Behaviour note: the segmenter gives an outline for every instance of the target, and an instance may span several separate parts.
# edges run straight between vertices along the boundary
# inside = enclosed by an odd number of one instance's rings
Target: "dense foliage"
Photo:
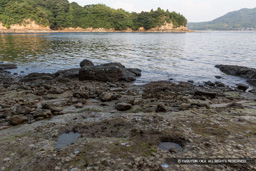
[[[238,11],[234,11],[227,14],[214,20],[209,22],[195,23],[189,23],[188,26],[190,29],[199,30],[233,30],[252,29],[256,29],[256,8],[252,9],[242,9]]]
[[[102,4],[92,5],[87,5],[83,7],[74,2],[69,4],[68,0],[0,0],[0,21],[8,28],[12,24],[22,23],[26,19],[30,19],[41,25],[49,26],[53,29],[61,29],[67,27],[79,27],[86,28],[90,27],[97,28],[114,28],[117,30],[123,30],[129,28],[136,30],[142,27],[149,29],[164,24],[165,21],[173,23],[175,27],[182,26],[186,26],[187,22],[186,18],[182,15],[174,12],[165,11],[159,8],[155,11],[151,10],[150,12],[132,13],[127,12],[121,9],[113,9]]]

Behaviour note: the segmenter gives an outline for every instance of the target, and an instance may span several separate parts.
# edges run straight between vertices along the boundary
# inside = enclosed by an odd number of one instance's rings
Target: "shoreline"
[[[94,30],[90,31],[86,30],[56,30],[58,31],[52,30],[0,30],[0,34],[24,33],[58,33],[188,33],[195,32],[197,31],[187,30],[177,30],[159,31],[150,31],[152,30],[146,31],[140,31],[126,30],[122,31],[108,30]]]
[[[60,71],[54,74],[38,73],[30,74],[19,80],[4,79],[1,74],[6,69],[15,68],[15,65],[3,65],[0,71],[0,95],[0,162],[1,170],[37,170],[40,163],[41,170],[77,170],[81,169],[94,170],[163,170],[231,170],[235,169],[248,170],[255,170],[256,166],[252,162],[238,165],[232,165],[224,163],[220,165],[185,165],[168,163],[167,159],[174,158],[253,158],[256,152],[255,147],[256,135],[255,119],[256,101],[247,94],[246,89],[232,89],[227,86],[219,84],[194,85],[188,82],[174,83],[170,81],[164,81],[152,82],[145,85],[133,85],[131,81],[141,73],[139,69],[126,68],[119,63],[102,64],[104,71],[108,68],[124,71],[124,79],[116,81],[115,77],[121,77],[110,71],[106,76],[101,77],[102,73],[98,70],[100,66],[95,66],[92,62],[85,60],[80,63],[81,68]],[[77,140],[60,148],[56,148],[62,134],[78,134]],[[88,80],[88,76],[92,71],[100,74],[93,74],[93,79],[103,79],[102,81],[96,80]],[[167,150],[160,147],[162,143],[167,143]]]

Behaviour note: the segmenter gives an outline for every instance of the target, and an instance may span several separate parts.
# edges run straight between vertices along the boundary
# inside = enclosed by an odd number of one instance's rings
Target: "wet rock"
[[[128,110],[132,108],[132,105],[127,103],[119,103],[117,104],[116,104],[115,108],[120,111],[124,111]]]
[[[74,68],[72,69],[59,71],[55,73],[55,76],[58,77],[72,79],[73,78],[77,78],[79,74],[79,69],[81,68]]]
[[[256,69],[252,68],[245,67],[241,66],[231,65],[216,65],[215,67],[219,68],[221,71],[227,74],[232,75],[239,76],[243,78],[252,79],[256,79]]]
[[[136,80],[136,74],[125,68],[122,64],[118,63],[110,63],[108,64],[103,64],[98,66],[94,66],[84,67],[80,69],[79,74],[79,78],[81,81],[86,80],[93,80],[107,82],[112,82],[124,80],[128,82],[130,82]]]
[[[80,62],[80,66],[81,68],[84,67],[90,66],[94,66],[93,62],[89,61],[91,60],[84,59],[84,60]]]
[[[211,92],[202,90],[195,90],[194,95],[195,96],[205,96],[211,98],[216,98],[216,94],[217,95],[215,92]]]
[[[118,99],[118,103],[127,103],[133,105],[135,100],[135,97],[133,96],[122,95],[124,96],[120,96],[122,97]]]
[[[17,67],[17,65],[15,64],[0,64],[0,69],[4,70],[9,69],[16,69]]]
[[[19,114],[29,114],[30,113],[32,109],[26,106],[18,106],[16,109],[16,113]]]
[[[10,119],[9,123],[12,125],[18,125],[24,122],[24,118],[22,116],[18,115],[13,115]]]
[[[103,92],[100,96],[101,101],[108,101],[112,100],[113,94],[114,93],[107,92]]]
[[[248,85],[242,84],[238,84],[237,87],[240,91],[241,90],[245,91],[250,87]]]
[[[158,104],[155,110],[157,112],[167,112],[168,111],[167,107],[163,104]]]
[[[94,66],[81,68],[79,72],[79,80],[92,80],[108,82],[114,82],[122,79],[122,68],[119,66],[118,65],[114,66],[105,66],[102,65],[98,66]]]

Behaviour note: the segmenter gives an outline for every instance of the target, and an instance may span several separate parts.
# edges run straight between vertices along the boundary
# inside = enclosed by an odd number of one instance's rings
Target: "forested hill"
[[[94,28],[104,28],[108,29],[113,28],[116,30],[124,30],[130,28],[137,31],[140,27],[144,27],[147,30],[154,27],[163,25],[165,22],[169,23],[173,23],[174,27],[186,26],[187,22],[186,18],[182,15],[174,12],[165,11],[159,8],[155,11],[151,10],[150,12],[132,13],[127,12],[121,9],[114,9],[106,6],[102,4],[92,5],[87,5],[83,7],[74,2],[69,4],[68,0],[0,0],[0,22],[7,28],[9,28],[11,24],[15,24],[22,23],[26,20],[29,19],[36,22],[37,24],[45,26],[50,26],[50,28],[55,30],[60,29],[71,27],[76,28],[76,27],[87,28],[91,27]]]
[[[246,8],[238,11],[234,11],[227,14],[214,20],[209,22],[193,23],[188,23],[188,28],[194,30],[234,30],[251,29],[255,30],[256,28],[256,8],[252,9],[246,9]]]

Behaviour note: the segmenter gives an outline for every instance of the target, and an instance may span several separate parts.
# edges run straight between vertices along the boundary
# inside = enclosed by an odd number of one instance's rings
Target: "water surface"
[[[142,77],[138,79],[136,83],[145,83],[150,81],[165,80],[172,78],[177,81],[181,81],[194,80],[195,82],[212,81],[216,81],[215,75],[221,75],[224,79],[218,80],[226,84],[232,85],[246,81],[238,77],[228,76],[222,73],[214,66],[217,64],[231,64],[251,67],[255,67],[256,61],[256,32],[201,32],[199,33],[60,33],[38,34],[0,34],[0,61],[17,63],[19,69],[11,71],[20,74],[27,74],[33,72],[48,72],[52,73],[64,69],[69,69],[75,67],[79,67],[79,62],[86,58],[97,64],[109,62],[120,62],[127,67],[135,67],[143,70]]]

